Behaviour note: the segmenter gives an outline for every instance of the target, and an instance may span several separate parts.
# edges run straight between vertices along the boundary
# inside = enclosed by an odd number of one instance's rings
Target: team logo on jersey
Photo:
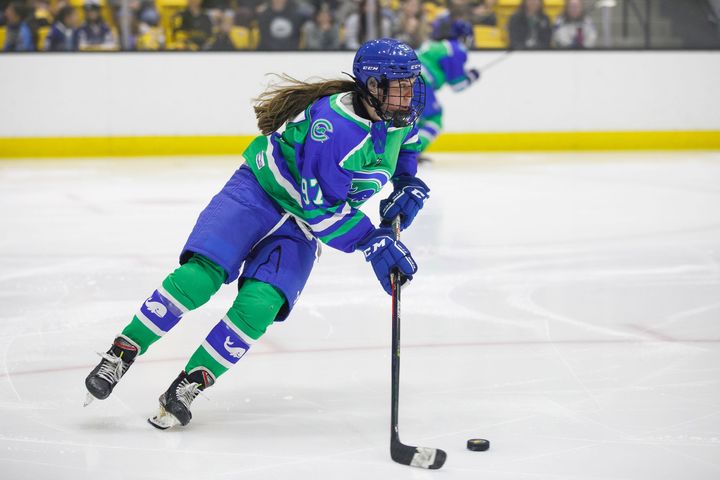
[[[246,349],[242,347],[238,347],[234,346],[231,342],[231,338],[227,335],[224,345],[225,348],[232,357],[239,359],[246,353]]]
[[[159,318],[163,318],[167,313],[167,307],[161,303],[152,301],[152,296],[145,301],[145,306],[148,310]]]
[[[319,119],[314,121],[311,127],[311,138],[316,141],[323,142],[329,139],[329,134],[333,132],[333,126],[331,122],[325,119]]]
[[[256,164],[258,169],[262,169],[265,165],[264,152],[258,152],[256,155]]]

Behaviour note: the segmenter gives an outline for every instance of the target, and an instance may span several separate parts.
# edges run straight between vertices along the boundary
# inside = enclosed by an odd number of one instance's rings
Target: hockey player
[[[461,91],[480,79],[480,72],[476,69],[466,69],[467,51],[474,43],[473,26],[469,22],[462,20],[453,20],[448,16],[437,19],[433,24],[432,39],[424,43],[418,52],[423,69],[422,75],[427,86],[426,106],[418,123],[421,147],[420,152],[425,151],[441,131],[443,111],[435,92],[447,84],[455,91]],[[426,159],[421,156],[421,161]]]
[[[273,322],[287,319],[313,267],[321,242],[345,252],[362,251],[384,289],[390,294],[390,270],[399,269],[409,281],[418,269],[407,248],[393,237],[389,224],[399,214],[402,228],[408,227],[428,197],[429,189],[416,175],[419,144],[416,122],[424,107],[424,88],[419,59],[408,45],[393,39],[381,39],[364,43],[355,54],[352,79],[307,83],[287,78],[291,85],[271,88],[259,97],[255,110],[261,132],[243,153],[244,163],[201,213],[180,256],[180,264],[146,300],[86,379],[89,400],[106,398],[134,361],[181,320],[182,315],[206,303],[223,283],[230,284],[240,277],[238,295],[226,315],[209,333],[169,388],[160,397],[160,414],[149,421],[160,429],[191,421],[190,405],[198,394],[241,359]],[[380,204],[382,224],[378,229],[358,208],[390,180],[394,183],[394,192]]]

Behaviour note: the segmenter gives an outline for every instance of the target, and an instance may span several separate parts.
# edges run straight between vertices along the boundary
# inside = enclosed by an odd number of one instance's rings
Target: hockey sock
[[[196,254],[189,261],[172,272],[141,306],[131,321],[121,333],[136,343],[140,348],[140,354],[145,353],[151,344],[158,340],[174,326],[178,323],[184,313],[205,304],[214,293],[219,289],[223,282],[226,274],[222,268],[206,258]]]
[[[285,302],[285,298],[281,292],[269,284],[253,279],[246,279],[241,287],[233,304],[225,317],[210,331],[205,340],[192,356],[185,368],[185,372],[190,372],[199,367],[209,370],[216,378],[224,373],[231,367],[249,350],[251,345],[264,334],[267,328],[274,320]]]

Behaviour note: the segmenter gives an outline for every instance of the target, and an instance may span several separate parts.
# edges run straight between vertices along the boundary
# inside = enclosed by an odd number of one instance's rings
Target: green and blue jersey
[[[357,115],[353,107],[353,92],[345,92],[316,100],[295,118],[287,122],[284,127],[270,135],[256,137],[242,155],[267,194],[287,212],[309,227],[313,234],[325,244],[346,252],[354,251],[358,242],[368,235],[375,227],[359,207],[378,191],[393,177],[401,175],[415,175],[417,167],[416,159],[420,146],[416,124],[404,127],[390,127],[387,122],[368,120]]]
[[[467,50],[463,43],[456,40],[443,40],[441,41],[428,41],[423,44],[417,53],[422,66],[422,74],[426,84],[434,90],[438,90],[447,83],[455,90],[461,90],[468,86],[470,82],[465,71],[465,65],[468,59]]]

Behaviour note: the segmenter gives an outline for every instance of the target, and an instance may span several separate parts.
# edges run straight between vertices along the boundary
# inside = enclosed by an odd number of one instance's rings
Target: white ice
[[[176,265],[176,257],[201,209],[237,167],[238,158],[108,159],[73,161],[3,161],[0,165],[0,478],[5,479],[405,479],[589,479],[714,480],[720,478],[720,152],[678,153],[436,155],[436,163],[419,174],[432,186],[432,198],[404,238],[421,269],[403,295],[400,436],[404,443],[445,449],[449,457],[443,470],[427,471],[394,464],[389,458],[390,304],[361,255],[325,250],[289,321],[275,325],[242,361],[193,404],[194,419],[188,427],[162,432],[145,422],[156,410],[157,399],[234,298],[236,286],[227,286],[204,307],[191,313],[134,365],[110,398],[83,408],[85,376],[141,303]],[[467,452],[465,440],[478,437],[492,441],[488,452]],[[376,218],[377,200],[365,209]]]

